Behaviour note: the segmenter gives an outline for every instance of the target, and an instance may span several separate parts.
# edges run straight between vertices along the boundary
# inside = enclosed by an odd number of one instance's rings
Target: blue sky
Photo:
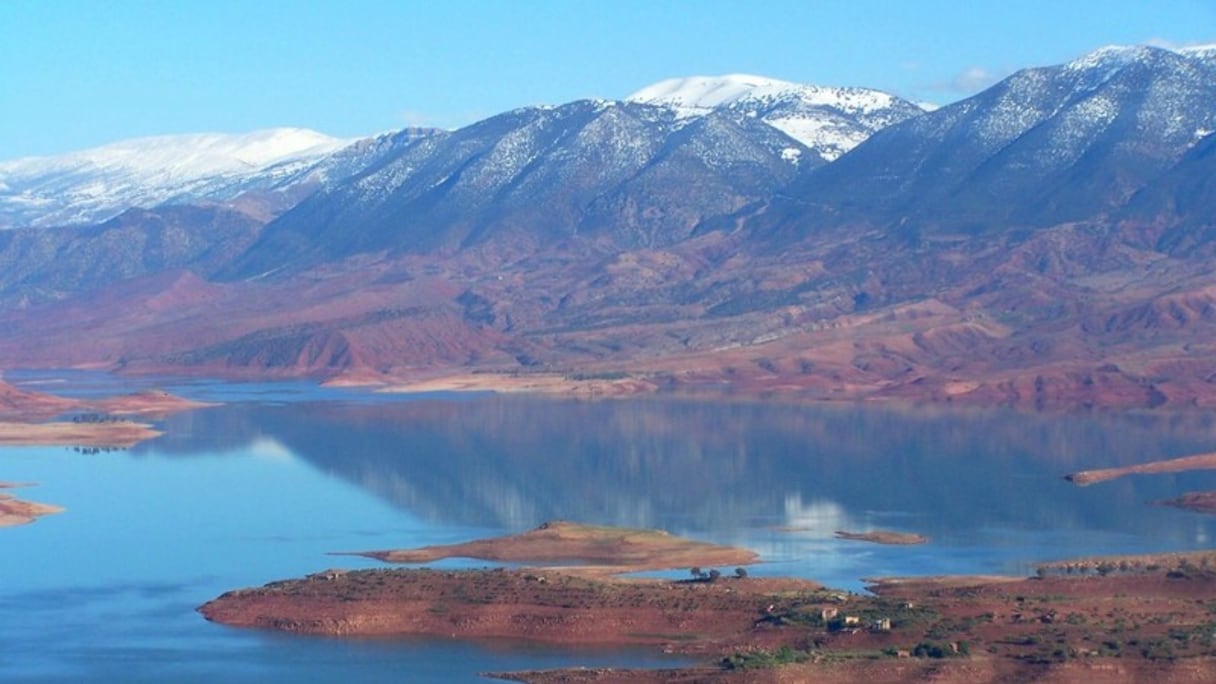
[[[1176,45],[1216,42],[1216,0],[1015,0],[1006,2],[925,0],[731,1],[703,0],[495,0],[292,2],[269,0],[0,0],[0,159],[59,153],[137,136],[206,131],[241,132],[276,126],[302,126],[339,136],[360,136],[416,124],[455,127],[522,105],[564,102],[585,97],[621,98],[650,83],[674,76],[751,73],[807,83],[876,87],[914,99],[945,103],[965,96],[1017,68],[1063,62],[1103,45],[1149,43]]]

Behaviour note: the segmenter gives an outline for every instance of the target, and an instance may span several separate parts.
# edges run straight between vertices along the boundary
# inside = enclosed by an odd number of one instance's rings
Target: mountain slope
[[[317,192],[271,222],[225,207],[168,207],[128,212],[98,227],[0,233],[0,328],[0,365],[106,364],[134,371],[304,375],[395,381],[458,373],[474,384],[530,383],[532,373],[573,391],[630,391],[658,387],[789,393],[816,398],[890,397],[1046,406],[1216,405],[1216,289],[1211,286],[1216,146],[1210,52],[1123,48],[1099,51],[1067,65],[1025,70],[971,99],[885,127],[834,162],[779,129],[787,86],[743,77],[681,81],[648,90],[649,103],[589,101],[511,111],[456,131],[368,140]],[[255,190],[230,201],[243,210],[262,201]],[[811,96],[800,90],[791,106],[803,107]],[[328,173],[322,164],[290,177]]]
[[[444,136],[427,139],[379,166],[329,191],[317,193],[269,225],[262,238],[229,274],[233,277],[254,277],[288,262],[297,267],[366,252],[416,253],[459,250],[490,243],[520,253],[577,236],[615,247],[673,244],[690,236],[706,221],[765,200],[794,177],[806,148],[773,128],[751,119],[716,113],[692,120],[681,120],[667,108],[603,101],[580,101],[557,107],[525,108],[497,116]]]
[[[25,307],[42,301],[59,299],[129,278],[178,269],[189,269],[202,276],[209,276],[245,249],[255,238],[264,222],[239,212],[219,207],[169,206],[151,210],[133,209],[99,225],[48,230],[20,230],[0,231],[0,305]]]
[[[1154,180],[1135,195],[1121,217],[1128,228],[1151,226],[1152,246],[1170,254],[1185,255],[1194,250],[1206,247],[1209,253],[1216,242],[1216,133],[1210,133],[1203,138],[1172,168]]]
[[[905,231],[983,232],[1018,225],[1042,226],[1094,217],[1123,205],[1143,185],[1178,161],[1204,132],[1216,129],[1216,68],[1202,53],[1180,53],[1144,46],[1129,48],[1104,48],[1065,65],[1022,70],[980,94],[881,131],[835,163],[809,175],[795,192],[805,203],[795,210],[829,223],[901,224]]]

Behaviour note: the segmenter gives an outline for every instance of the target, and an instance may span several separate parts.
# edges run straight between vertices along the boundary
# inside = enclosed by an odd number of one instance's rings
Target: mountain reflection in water
[[[812,535],[828,535],[839,527],[885,525],[906,528],[945,542],[967,543],[966,536],[995,528],[1017,531],[1089,530],[1157,537],[1185,547],[1208,526],[1197,518],[1154,507],[1145,502],[1193,489],[1216,488],[1216,474],[1202,473],[1127,479],[1079,489],[1060,479],[1065,472],[1207,451],[1216,446],[1216,423],[1204,414],[1043,415],[1008,412],[828,405],[807,406],[656,399],[582,401],[487,396],[470,399],[351,404],[322,402],[281,405],[235,405],[171,418],[167,437],[155,443],[156,453],[190,452],[192,439],[222,437],[236,446],[260,440],[329,474],[345,479],[433,524],[519,530],[553,519],[660,528],[721,537],[734,530],[781,526]]]

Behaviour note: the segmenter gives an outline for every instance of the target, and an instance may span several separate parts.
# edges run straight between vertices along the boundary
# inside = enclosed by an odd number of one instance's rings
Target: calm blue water
[[[1035,561],[1083,555],[1208,548],[1215,531],[1209,517],[1145,504],[1191,490],[1216,489],[1216,473],[1136,477],[1079,489],[1059,479],[1067,471],[1213,450],[1216,422],[1206,415],[1039,416],[1009,413],[651,400],[585,402],[487,396],[399,397],[317,388],[304,383],[225,384],[194,380],[131,381],[97,374],[9,373],[7,381],[60,394],[103,395],[150,385],[229,404],[166,419],[167,435],[129,451],[88,455],[61,448],[0,449],[0,480],[39,482],[18,495],[69,509],[24,527],[0,529],[0,682],[479,681],[479,671],[585,664],[673,664],[650,650],[565,652],[512,643],[471,644],[441,640],[329,640],[232,629],[202,621],[193,608],[227,590],[336,567],[371,567],[377,564],[327,552],[414,546],[520,531],[552,518],[651,527],[756,549],[766,560],[753,574],[795,574],[858,590],[863,577],[891,574],[990,573],[1029,574]],[[834,540],[833,530],[914,530],[933,539],[920,547],[887,547]]]

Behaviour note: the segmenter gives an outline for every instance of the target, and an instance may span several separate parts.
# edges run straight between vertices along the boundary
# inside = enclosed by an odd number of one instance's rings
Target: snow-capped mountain
[[[1063,65],[1022,70],[975,96],[880,131],[837,162],[812,173],[798,193],[808,204],[844,221],[898,222],[908,228],[941,226],[970,232],[997,229],[1013,224],[1043,225],[1094,217],[1124,204],[1138,189],[1177,162],[1199,140],[1216,128],[1216,64],[1209,49],[1169,50],[1145,46],[1103,48]]]
[[[665,80],[642,89],[629,96],[628,101],[672,108],[681,117],[699,117],[715,111],[759,119],[797,140],[827,161],[833,161],[859,144],[878,130],[923,113],[923,108],[886,92],[863,88],[841,88],[799,84],[754,75],[733,74],[721,76],[698,76]]]
[[[223,202],[253,190],[283,191],[294,185],[309,184],[314,188],[361,168],[367,161],[362,158],[390,136],[364,141],[341,140],[307,129],[281,128],[242,134],[196,134],[140,138],[57,156],[24,158],[0,163],[0,228],[96,223],[132,207],[150,207],[166,203]]]
[[[408,131],[360,140],[338,139],[305,129],[279,128],[238,135],[196,134],[133,139],[64,155],[0,161],[0,229],[90,224],[104,221],[130,208],[150,208],[167,204],[228,203],[243,197],[242,208],[267,219],[288,209],[318,189],[333,187],[387,160],[424,137],[446,137],[445,131]],[[633,112],[647,131],[611,131],[606,116],[594,130],[581,133],[575,144],[590,144],[588,136],[599,135],[603,146],[637,150],[687,127],[702,131],[721,126],[727,119],[752,132],[755,143],[776,150],[782,162],[804,171],[838,158],[877,130],[924,112],[916,105],[886,93],[862,88],[829,88],[796,84],[755,76],[677,78],[642,89],[623,102],[597,101],[596,108],[616,107]],[[528,153],[510,146],[525,132],[514,132],[495,145],[497,165],[478,161],[490,175],[501,171],[510,177],[508,157]],[[539,112],[563,110],[566,106],[529,108]],[[385,173],[378,173],[369,183],[386,183]],[[764,129],[774,129],[782,135],[774,137]],[[644,108],[660,111],[642,115]],[[408,158],[419,160],[420,150]],[[399,164],[392,173],[403,174]]]
[[[417,252],[457,249],[490,241],[522,248],[581,235],[628,247],[669,245],[691,236],[708,219],[725,216],[767,199],[801,172],[790,160],[806,156],[806,168],[823,163],[798,142],[757,119],[717,111],[691,119],[678,117],[668,108],[629,102],[582,100],[559,106],[528,107],[508,112],[441,136],[431,137],[332,189],[316,193],[268,225],[261,239],[232,274],[246,278],[269,270],[301,245],[309,245],[310,253],[296,253],[302,261],[380,250]]]
[[[642,368],[656,384],[794,389],[808,397],[873,391],[875,396],[1010,402],[1216,405],[1216,298],[1211,285],[1216,249],[1216,48],[1115,48],[1100,49],[1069,63],[1020,71],[976,96],[929,112],[875,91],[823,89],[746,76],[677,80],[654,85],[623,101],[590,100],[510,111],[451,132],[407,131],[348,144],[304,134],[266,145],[144,144],[147,156],[119,151],[58,166],[26,160],[1,165],[0,210],[24,194],[64,216],[122,203],[121,214],[97,225],[0,232],[0,366],[114,365],[145,372],[185,366],[218,372],[409,374],[420,369],[590,371]],[[198,202],[127,210],[126,203],[176,201]]]
[[[1181,48],[1175,50],[1177,53],[1190,58],[1216,63],[1216,44],[1209,44],[1205,45],[1200,45]]]

